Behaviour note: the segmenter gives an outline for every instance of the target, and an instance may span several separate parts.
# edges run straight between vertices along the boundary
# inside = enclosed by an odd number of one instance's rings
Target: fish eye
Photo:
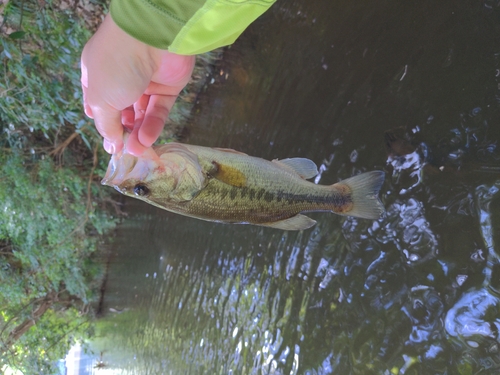
[[[146,196],[148,195],[150,191],[148,187],[146,185],[142,184],[137,184],[134,188],[133,190],[135,195],[140,196]]]

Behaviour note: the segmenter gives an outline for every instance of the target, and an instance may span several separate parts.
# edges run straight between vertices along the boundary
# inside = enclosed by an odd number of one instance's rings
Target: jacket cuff
[[[113,20],[121,29],[131,36],[149,45],[160,49],[167,50],[176,36],[185,24],[185,20],[180,19],[174,14],[168,10],[150,1],[144,0],[135,1],[125,0],[112,0],[110,7],[110,13]]]

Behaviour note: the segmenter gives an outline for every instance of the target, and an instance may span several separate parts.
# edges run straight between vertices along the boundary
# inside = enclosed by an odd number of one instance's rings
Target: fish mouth
[[[137,157],[127,153],[123,153],[123,150],[118,153],[112,155],[105,175],[100,184],[113,187],[118,190],[119,185],[124,181],[133,170],[137,163],[138,159]]]
[[[126,194],[124,188],[127,180],[134,180],[137,182],[144,181],[151,177],[154,170],[161,164],[161,160],[153,148],[146,149],[141,156],[136,156],[127,152],[126,148],[117,153],[112,155],[105,175],[100,184],[113,187],[121,193]]]

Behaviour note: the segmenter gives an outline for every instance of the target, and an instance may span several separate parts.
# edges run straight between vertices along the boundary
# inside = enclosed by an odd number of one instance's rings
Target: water
[[[314,228],[297,233],[250,226],[214,224],[171,214],[132,200],[126,200],[126,217],[112,245],[114,254],[104,304],[107,314],[101,323],[105,328],[103,361],[125,373],[150,374],[490,374],[499,373],[500,286],[498,257],[500,165],[498,142],[500,138],[500,6],[494,1],[347,2],[349,1],[297,1],[280,2],[254,24],[223,57],[196,107],[196,113],[183,142],[231,148],[268,159],[298,156],[310,158],[321,167],[316,183],[330,184],[366,170],[384,169],[387,178],[380,194],[388,213],[378,221],[360,220],[323,213],[310,215],[319,222]]]

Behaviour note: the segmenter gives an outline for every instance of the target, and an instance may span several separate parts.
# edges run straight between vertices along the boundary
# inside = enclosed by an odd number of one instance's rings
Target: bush
[[[3,20],[0,27],[0,58],[3,67],[0,71],[0,351],[0,372],[8,368],[31,374],[52,371],[55,361],[65,354],[72,343],[82,340],[93,332],[90,304],[95,299],[103,271],[99,246],[102,237],[114,227],[116,221],[105,210],[104,202],[109,201],[109,190],[102,189],[98,183],[98,174],[102,175],[108,157],[99,158],[100,140],[92,125],[82,112],[82,99],[79,80],[79,54],[91,32],[84,26],[84,19],[76,17],[74,10],[61,11],[63,2],[26,0],[22,2],[9,2],[0,9]]]
[[[41,9],[36,1],[9,2],[4,11],[6,25],[2,30],[0,58],[3,66],[0,84],[0,120],[10,147],[26,147],[26,133],[39,132],[38,136],[42,136],[55,143],[59,134],[64,133],[65,127],[72,127],[79,133],[90,147],[89,136],[80,130],[85,126],[90,132],[89,120],[83,115],[81,109],[82,97],[80,86],[79,55],[90,34],[71,13],[58,11],[50,1]]]

